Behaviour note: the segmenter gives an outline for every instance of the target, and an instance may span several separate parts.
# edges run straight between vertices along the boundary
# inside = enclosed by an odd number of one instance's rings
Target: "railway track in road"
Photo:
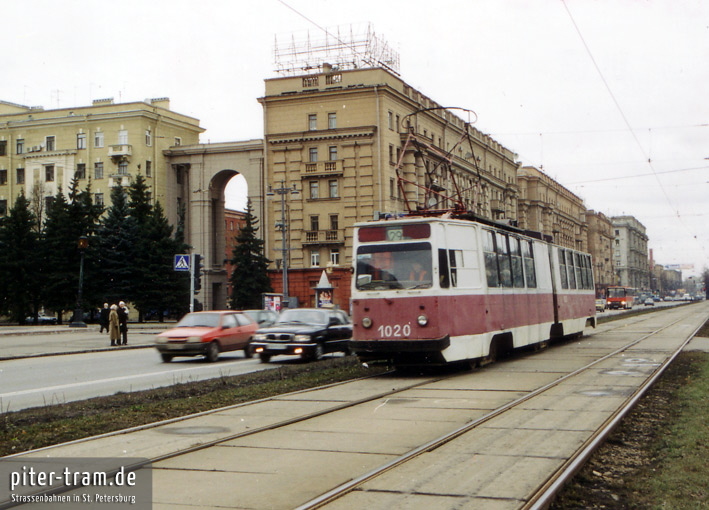
[[[230,408],[34,452],[26,456],[81,457],[85,456],[142,457],[147,460],[130,469],[152,469],[154,503],[168,508],[180,503],[181,508],[345,508],[456,507],[473,505],[477,508],[542,508],[661,373],[709,314],[709,307],[702,305],[635,317],[601,326],[593,335],[565,343],[536,354],[517,357],[471,372],[435,377],[401,377],[393,375],[329,386]]]

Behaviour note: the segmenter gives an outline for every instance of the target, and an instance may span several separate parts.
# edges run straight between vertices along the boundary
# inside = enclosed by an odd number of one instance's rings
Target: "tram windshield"
[[[628,290],[622,287],[609,287],[607,290],[607,298],[624,298],[628,295],[631,295],[631,292],[628,292]]]
[[[432,259],[430,243],[413,243],[386,245],[363,245],[358,248],[356,263],[356,289],[361,290],[407,289],[428,288],[432,287]]]

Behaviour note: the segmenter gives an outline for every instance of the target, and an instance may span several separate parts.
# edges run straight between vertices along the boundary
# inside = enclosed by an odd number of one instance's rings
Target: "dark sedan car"
[[[273,355],[298,355],[307,360],[318,360],[326,353],[337,352],[349,352],[349,341],[352,336],[352,325],[347,315],[341,310],[329,309],[301,308],[303,309],[289,309],[282,311],[278,319],[271,327],[260,328],[254,336],[251,345],[252,352],[259,355],[262,362],[267,363]]]

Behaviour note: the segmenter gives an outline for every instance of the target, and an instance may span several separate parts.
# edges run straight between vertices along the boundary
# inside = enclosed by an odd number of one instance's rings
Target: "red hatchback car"
[[[251,357],[250,342],[253,335],[259,326],[249,315],[236,311],[215,311],[195,312],[185,315],[177,324],[175,328],[166,331],[158,335],[155,340],[155,346],[160,353],[164,362],[170,362],[175,356],[193,356],[204,355],[206,360],[212,362],[217,360],[220,352],[243,350],[246,357]]]

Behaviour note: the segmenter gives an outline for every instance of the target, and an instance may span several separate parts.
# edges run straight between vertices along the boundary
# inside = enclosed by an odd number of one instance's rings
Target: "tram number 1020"
[[[399,337],[407,337],[411,335],[411,325],[409,324],[400,325],[399,323],[394,325],[380,325],[377,329],[379,336],[386,338]]]

